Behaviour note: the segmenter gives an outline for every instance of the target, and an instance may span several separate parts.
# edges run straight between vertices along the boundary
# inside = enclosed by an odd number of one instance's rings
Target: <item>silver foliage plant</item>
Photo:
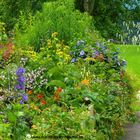
[[[48,78],[47,80],[44,74],[44,73],[46,69],[45,68],[41,68],[39,67],[38,69],[32,70],[26,73],[26,88],[29,89],[33,89],[39,87],[41,87],[47,84],[48,80]]]
[[[132,21],[133,22],[128,22],[128,23],[124,21],[122,25],[122,32],[121,34],[117,33],[116,35],[118,39],[119,37],[119,39],[123,44],[127,44],[140,45],[140,22],[136,22]]]

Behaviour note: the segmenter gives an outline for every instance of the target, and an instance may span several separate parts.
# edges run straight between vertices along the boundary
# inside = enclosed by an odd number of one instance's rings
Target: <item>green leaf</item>
[[[59,80],[53,80],[47,84],[47,87],[51,86],[55,86],[65,88],[66,87],[65,83]]]
[[[13,104],[13,109],[16,110],[20,110],[21,108],[21,106],[18,102],[17,104]]]
[[[17,113],[18,118],[19,117],[24,115],[24,112],[20,111],[18,112]]]
[[[16,116],[13,112],[9,112],[7,113],[8,117],[8,120],[11,122],[15,123],[16,121]]]
[[[60,68],[59,67],[55,67],[53,68],[48,71],[48,75],[51,77],[53,75],[57,73],[60,73]]]

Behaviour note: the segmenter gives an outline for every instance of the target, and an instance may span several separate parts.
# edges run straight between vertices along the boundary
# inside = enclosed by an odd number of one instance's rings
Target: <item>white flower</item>
[[[27,133],[26,138],[30,139],[32,137],[30,136],[32,135],[28,134]]]

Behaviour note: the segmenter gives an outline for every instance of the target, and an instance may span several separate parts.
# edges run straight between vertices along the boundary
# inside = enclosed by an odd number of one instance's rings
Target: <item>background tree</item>
[[[139,5],[138,1],[134,0],[107,0],[109,1],[103,0],[76,0],[75,5],[76,3],[76,8],[80,9],[82,12],[86,11],[93,16],[94,20],[95,26],[100,32],[103,37],[108,38],[116,38],[116,33],[121,33],[121,23],[124,21],[131,21],[135,19],[136,20],[140,19],[139,10],[140,5]],[[92,7],[91,8],[89,11],[85,9],[84,4],[86,2],[88,2],[89,8]],[[135,7],[133,10],[126,5],[129,5],[130,7],[134,6]],[[91,2],[93,5],[91,6]],[[133,16],[134,14],[135,16],[135,17]]]
[[[21,10],[24,15],[28,15],[30,13],[34,14],[36,11],[41,9],[42,7],[42,3],[48,0],[0,0],[0,21],[5,23],[6,25],[6,30],[11,30],[15,24],[17,22],[21,12]]]

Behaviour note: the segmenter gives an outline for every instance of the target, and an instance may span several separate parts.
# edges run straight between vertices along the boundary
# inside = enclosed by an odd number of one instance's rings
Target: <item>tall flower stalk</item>
[[[17,84],[15,85],[15,89],[19,92],[20,92],[21,95],[22,93],[22,99],[20,100],[20,104],[23,104],[28,101],[28,97],[26,93],[25,95],[25,81],[26,81],[24,76],[25,70],[24,68],[18,68],[16,72],[17,78]]]

